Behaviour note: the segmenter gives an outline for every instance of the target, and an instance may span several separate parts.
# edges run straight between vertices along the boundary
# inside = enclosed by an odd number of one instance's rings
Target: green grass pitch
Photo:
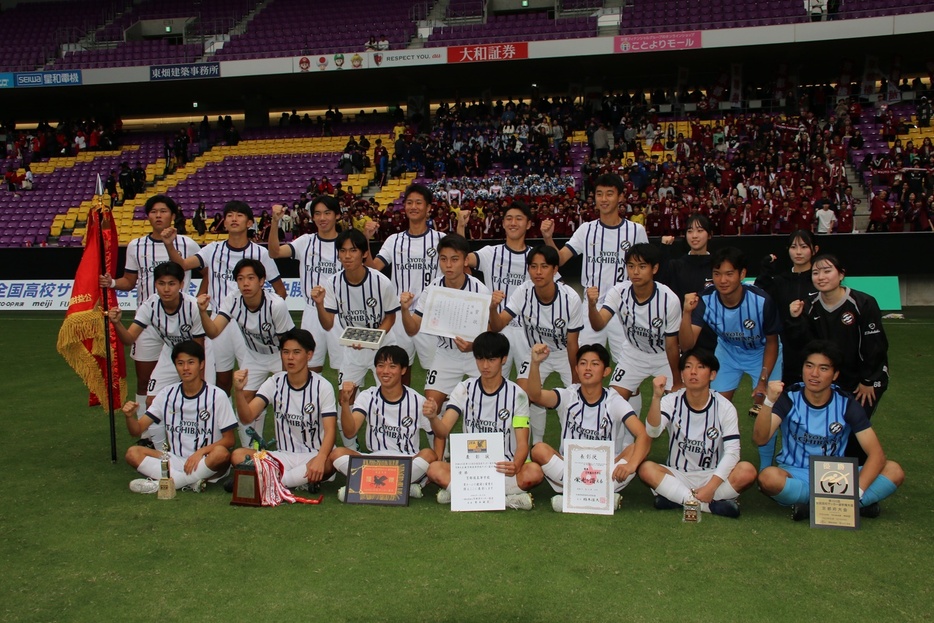
[[[906,621],[931,619],[934,500],[930,382],[934,348],[934,318],[930,312],[908,309],[906,321],[887,321],[892,383],[873,422],[889,457],[904,466],[907,484],[883,505],[882,518],[864,521],[861,531],[811,530],[754,489],[741,496],[743,515],[738,521],[705,515],[699,525],[683,525],[679,513],[653,511],[650,491],[636,480],[624,492],[624,507],[613,517],[561,515],[551,511],[547,484],[533,491],[537,505],[531,512],[455,513],[435,502],[433,485],[407,508],[343,506],[336,500],[337,483],[325,485],[322,506],[230,507],[228,494],[215,485],[202,494],[181,492],[174,502],[130,493],[126,484],[137,475],[121,459],[131,440],[118,416],[118,464],[110,464],[107,414],[86,406],[87,392],[54,349],[62,315],[50,313],[0,313],[0,415],[5,442],[0,451],[0,621],[628,621]],[[738,399],[744,459],[756,462],[746,398]],[[650,457],[662,461],[665,437],[654,445]],[[550,419],[548,437],[555,438],[556,419]],[[420,389],[423,375],[419,369],[414,386]]]

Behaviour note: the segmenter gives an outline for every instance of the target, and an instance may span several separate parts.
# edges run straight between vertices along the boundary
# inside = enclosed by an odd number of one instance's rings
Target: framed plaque
[[[614,445],[612,441],[566,439],[564,443],[565,453],[565,464],[563,506],[563,512],[571,513],[614,515],[614,484],[612,478],[612,472],[614,464]]]
[[[233,475],[234,481],[231,505],[256,506],[262,506],[259,488],[259,484],[257,474],[254,469],[239,469],[235,468]]]
[[[859,471],[857,458],[847,457],[835,457],[811,456],[809,465],[811,486],[810,497],[810,526],[820,528],[857,530],[860,526],[859,501]]]
[[[346,489],[345,502],[349,504],[368,504],[402,506],[407,506],[409,502],[409,488],[411,481],[412,457],[362,456],[350,456]]]
[[[505,510],[505,474],[496,471],[496,463],[505,460],[504,439],[502,433],[459,433],[450,435],[451,449],[451,479],[450,486],[452,511],[468,511]]]

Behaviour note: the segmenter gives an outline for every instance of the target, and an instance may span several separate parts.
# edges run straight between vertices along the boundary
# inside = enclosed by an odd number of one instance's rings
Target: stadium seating
[[[535,41],[559,39],[592,37],[596,35],[597,25],[596,18],[587,16],[556,19],[549,19],[547,11],[519,14],[510,14],[488,17],[486,23],[469,24],[435,27],[425,47],[439,47],[444,46],[524,41]]]

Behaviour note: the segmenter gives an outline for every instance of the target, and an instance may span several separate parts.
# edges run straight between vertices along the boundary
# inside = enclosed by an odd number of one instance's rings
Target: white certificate
[[[610,515],[614,514],[614,486],[612,476],[614,465],[614,446],[612,441],[566,439],[564,443],[565,453],[565,471],[564,480],[563,511],[569,513],[595,514]]]
[[[505,474],[496,471],[496,463],[505,460],[504,447],[504,436],[500,433],[458,433],[449,436],[451,447],[451,478],[450,487],[452,511],[468,511],[505,510]]]
[[[430,286],[420,294],[426,299],[420,307],[422,313],[421,332],[448,338],[460,337],[472,342],[479,334],[488,330],[489,312],[492,298],[490,294],[475,293],[438,286]]]

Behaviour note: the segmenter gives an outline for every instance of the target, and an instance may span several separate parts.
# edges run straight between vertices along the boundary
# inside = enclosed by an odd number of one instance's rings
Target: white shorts
[[[465,376],[475,377],[479,374],[475,359],[472,353],[462,353],[458,350],[456,355],[445,349],[437,351],[431,369],[427,371],[426,376],[425,391],[432,390],[448,395],[452,392]]]
[[[248,378],[244,390],[254,392],[258,390],[265,380],[274,374],[283,371],[281,355],[279,353],[265,354],[259,353],[245,348],[245,355],[239,359],[239,369],[244,369],[248,371]]]
[[[632,481],[636,474],[636,472],[634,472],[622,482],[613,481],[614,491],[619,492],[621,491]],[[549,483],[555,492],[559,493],[563,493],[563,479],[561,483],[556,483],[547,478],[545,480]],[[624,458],[615,464],[613,470],[618,465],[627,463]],[[561,459],[562,469],[562,477],[564,472],[564,458]]]
[[[159,360],[163,347],[165,343],[160,336],[154,327],[150,325],[144,328],[131,348],[130,354],[132,359],[139,362],[154,362]]]
[[[520,327],[508,325],[501,332],[509,341],[509,355],[503,369],[503,376],[508,379],[511,374],[513,365],[514,365],[518,373],[522,362],[529,360],[531,347],[529,345],[524,330]]]
[[[613,360],[618,361],[622,355],[618,350],[620,345],[625,341],[625,337],[622,325],[619,321],[612,317],[602,331],[596,331],[591,327],[588,311],[586,299],[583,304],[583,312],[584,326],[579,335],[579,345],[582,346],[589,344],[599,344],[607,347]]]
[[[689,489],[694,490],[698,489],[706,485],[715,474],[715,470],[706,470],[690,472],[686,472],[677,470],[668,466],[664,466],[676,480]],[[728,482],[723,482],[714,493],[714,499],[735,499],[739,494],[730,486]],[[728,486],[723,487],[724,484]]]
[[[237,361],[241,361],[244,356],[246,348],[242,333],[239,327],[235,323],[231,322],[225,328],[217,338],[211,339],[214,362],[215,367],[218,372],[224,372],[233,370]]]
[[[281,451],[270,451],[269,453],[282,463],[284,467],[284,471],[287,472],[294,468],[301,466],[306,466],[308,462],[315,458],[319,454],[316,452],[308,453],[304,453]]]
[[[337,386],[339,391],[342,384],[347,381],[352,382],[358,387],[362,387],[367,371],[373,369],[374,371],[374,379],[376,379],[374,361],[376,351],[367,348],[357,349],[347,346],[340,346],[341,356],[340,354],[341,364],[338,373],[338,377]]]
[[[302,316],[301,329],[308,330],[314,338],[316,346],[313,356],[309,364],[310,367],[324,367],[325,357],[329,356],[330,367],[336,370],[340,368],[342,350],[339,343],[339,339],[343,329],[336,315],[334,325],[331,331],[325,331],[321,326],[315,306],[306,306]]]
[[[184,473],[184,467],[189,457],[182,457],[170,452],[169,455],[169,465],[170,475],[171,477],[173,472],[178,473]],[[217,482],[224,477],[229,470],[229,467],[217,476],[208,479],[208,482],[214,483]],[[161,459],[157,459],[161,463]]]
[[[410,367],[414,367],[416,354],[421,365],[424,370],[430,369],[437,346],[437,336],[421,333],[410,337],[405,331],[401,317],[401,313],[397,313],[395,322],[386,337],[386,343],[399,345],[408,353]]]
[[[181,382],[176,368],[171,358],[172,349],[165,345],[160,356],[147,386],[147,396],[154,396],[166,387]]]
[[[666,353],[645,353],[630,346],[623,346],[622,351],[622,356],[619,360],[610,380],[610,386],[623,388],[633,393],[637,392],[644,379],[663,375],[667,377],[666,389],[672,388],[672,374]]]
[[[540,380],[544,383],[552,372],[557,372],[560,376],[565,387],[571,385],[572,381],[572,377],[570,363],[567,356],[567,351],[552,351],[548,358],[541,362],[539,367],[540,375]],[[530,360],[527,357],[518,367],[517,379],[527,379],[529,375]]]

